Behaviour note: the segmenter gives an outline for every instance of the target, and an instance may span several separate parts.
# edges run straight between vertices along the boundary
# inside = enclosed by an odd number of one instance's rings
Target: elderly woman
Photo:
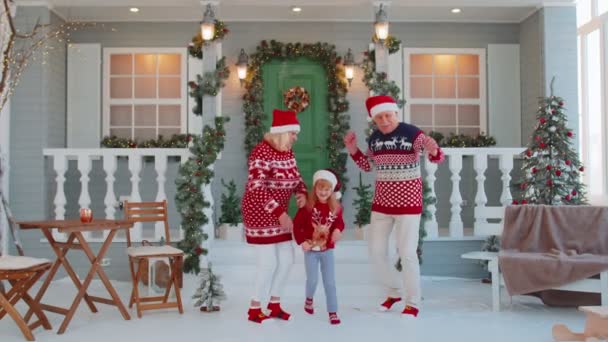
[[[271,131],[265,134],[264,139],[252,151],[248,161],[248,180],[242,200],[242,212],[245,229],[246,241],[255,247],[256,257],[256,270],[254,291],[248,312],[248,319],[253,322],[260,323],[269,318],[289,320],[291,316],[280,307],[281,292],[294,259],[294,251],[292,241],[293,223],[287,212],[288,204],[292,194],[296,194],[298,206],[304,206],[306,198],[306,186],[297,167],[292,147],[301,128],[294,112],[290,111],[274,110]],[[261,301],[270,294],[270,300],[267,307],[270,311],[267,316],[261,309]],[[268,285],[271,286],[268,294]]]

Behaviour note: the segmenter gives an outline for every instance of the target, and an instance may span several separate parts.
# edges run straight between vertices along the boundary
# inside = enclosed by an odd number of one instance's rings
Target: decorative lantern
[[[213,39],[215,34],[215,15],[213,10],[211,4],[207,4],[206,9],[204,13],[203,19],[201,22],[201,36],[204,41],[209,41]]]
[[[389,27],[388,16],[386,12],[383,7],[381,3],[375,19],[374,27],[377,38],[382,42],[388,37],[389,31]]]
[[[349,87],[351,84],[352,80],[354,77],[354,68],[355,66],[354,57],[350,48],[349,48],[346,55],[345,54],[344,60],[345,74],[348,81]]]
[[[238,77],[242,86],[243,82],[245,79],[247,75],[248,60],[248,56],[245,52],[244,49],[241,49],[238,58],[237,65],[236,63]]]

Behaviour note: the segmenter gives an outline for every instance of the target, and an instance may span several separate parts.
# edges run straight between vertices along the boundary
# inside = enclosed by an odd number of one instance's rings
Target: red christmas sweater
[[[289,199],[296,192],[306,193],[306,186],[297,167],[295,158],[292,150],[283,152],[275,149],[266,141],[262,141],[252,151],[248,161],[248,180],[242,200],[241,207],[247,242],[251,244],[269,244],[292,240],[292,231],[284,228],[280,225],[278,218],[287,211]]]
[[[331,236],[334,230],[338,229],[342,232],[344,230],[345,226],[342,215],[342,209],[340,208],[336,214],[332,214],[328,204],[317,202],[311,211],[305,207],[299,209],[294,219],[294,237],[298,245],[301,244],[307,240],[311,240],[313,235],[314,230],[313,223],[318,224],[330,224],[330,227],[326,245],[327,249],[336,247],[335,245],[331,240]]]
[[[422,214],[422,183],[420,165],[420,154],[425,146],[436,145],[433,139],[424,134],[420,129],[413,125],[401,122],[395,130],[387,134],[383,134],[379,130],[375,130],[369,138],[367,156],[359,150],[351,156],[359,168],[367,172],[372,171],[368,158],[372,160],[377,171],[374,197],[372,205],[372,211],[391,215],[414,214]],[[429,160],[434,163],[441,163],[444,159],[444,153],[437,147],[438,152],[435,157],[429,156]]]

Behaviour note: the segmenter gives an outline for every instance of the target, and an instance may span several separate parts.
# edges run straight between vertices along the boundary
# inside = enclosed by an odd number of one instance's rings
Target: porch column
[[[202,102],[202,128],[206,125],[214,126],[214,120],[216,116],[221,116],[221,89],[217,96],[203,95]],[[201,229],[208,235],[208,239],[204,241],[202,247],[207,250],[214,239],[215,231],[214,224],[215,220],[213,216],[214,201],[211,189],[211,184],[203,185],[203,197],[209,202],[210,207],[203,210],[205,215],[209,220]],[[203,44],[202,50],[203,54],[201,76],[206,73],[215,71],[217,62],[221,57],[221,43],[214,41]],[[215,1],[200,1],[204,10],[209,3],[216,14],[217,14],[219,2]],[[206,263],[205,258],[201,258],[202,267],[206,267]],[[214,165],[212,165],[208,168],[213,171]]]

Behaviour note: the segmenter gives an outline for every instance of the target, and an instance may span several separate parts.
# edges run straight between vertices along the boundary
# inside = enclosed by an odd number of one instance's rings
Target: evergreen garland
[[[283,43],[272,40],[268,42],[264,40],[256,47],[256,52],[250,55],[248,74],[245,82],[247,91],[243,98],[243,111],[245,115],[245,148],[248,154],[262,140],[264,133],[263,122],[266,118],[263,105],[263,82],[261,73],[263,65],[273,59],[289,60],[304,57],[320,63],[325,68],[328,84],[328,99],[327,103],[329,112],[328,125],[328,139],[326,146],[329,156],[329,163],[331,167],[337,174],[342,184],[347,184],[346,170],[347,153],[343,152],[344,148],[343,137],[349,129],[349,116],[343,113],[348,112],[349,104],[346,98],[347,90],[347,83],[341,59],[336,53],[334,45],[318,42],[313,44],[291,43]]]
[[[192,39],[191,43],[189,43],[188,47],[188,51],[191,56],[199,59],[203,58],[202,48],[205,42],[202,38],[201,32],[198,32]],[[224,22],[216,19],[215,22],[215,33],[213,38],[211,41],[222,40],[229,31]]]
[[[475,136],[471,136],[463,134],[456,135],[452,133],[447,138],[441,133],[436,131],[432,131],[427,134],[431,137],[437,142],[440,147],[452,147],[456,148],[475,147],[487,147],[496,145],[496,141],[493,137],[482,134]]]
[[[355,192],[355,196],[353,200],[353,205],[356,211],[354,224],[357,225],[361,228],[365,225],[370,224],[371,214],[371,210],[373,193],[371,189],[373,185],[367,185],[363,183],[362,179],[362,175],[363,174],[359,173],[359,182],[358,186],[352,188]]]
[[[177,188],[175,199],[177,210],[182,219],[181,226],[184,231],[184,239],[178,243],[178,247],[184,251],[185,257],[183,268],[184,272],[196,273],[200,271],[199,258],[201,254],[206,255],[207,251],[201,248],[201,243],[209,237],[199,228],[209,222],[202,209],[209,207],[210,203],[205,199],[202,190],[203,186],[210,183],[214,174],[209,168],[216,160],[218,155],[224,147],[225,137],[224,123],[229,119],[225,117],[216,117],[214,129],[208,125],[204,127],[202,136],[194,135],[190,149],[191,155],[187,161],[180,166],[179,174],[175,181]]]
[[[121,138],[116,136],[105,136],[101,142],[101,146],[105,148],[186,148],[192,139],[191,134],[173,134],[169,140],[165,140],[163,136],[159,134],[158,139],[151,139],[140,142],[136,139]]]
[[[222,192],[221,199],[221,215],[219,219],[219,223],[222,224],[226,223],[235,226],[242,221],[241,210],[240,211],[241,200],[237,193],[235,181],[231,180],[226,184],[222,178],[221,182],[222,186],[227,189],[227,194]]]
[[[218,92],[225,86],[225,80],[227,80],[230,74],[229,68],[225,65],[225,56],[216,62],[216,70],[213,72],[207,72],[201,77],[200,75],[196,75],[196,81],[190,81],[188,84],[190,91],[189,95],[195,99],[195,106],[192,110],[194,114],[199,116],[202,115],[202,103],[203,95],[217,96]]]
[[[389,52],[389,54],[392,54],[399,51],[400,50],[401,40],[389,34],[387,38],[386,38],[383,43],[387,48]],[[375,33],[372,37],[372,41],[376,44],[379,40],[376,35]]]
[[[363,81],[369,90],[375,95],[387,95],[393,97],[399,108],[403,107],[406,101],[401,98],[401,91],[398,85],[393,81],[388,81],[388,75],[384,72],[376,72],[376,66],[374,52],[373,50],[364,51],[364,58],[361,65],[363,72]]]

